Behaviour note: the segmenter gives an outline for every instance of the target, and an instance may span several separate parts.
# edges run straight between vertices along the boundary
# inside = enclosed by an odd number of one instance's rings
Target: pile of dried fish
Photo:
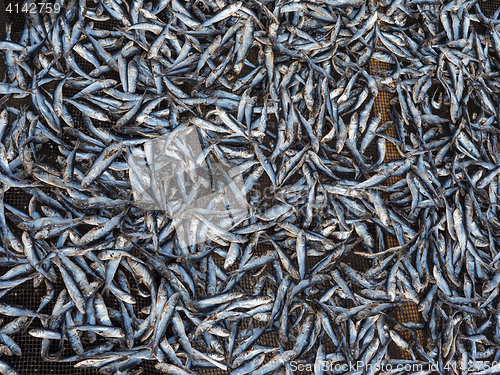
[[[475,0],[381,0],[327,0],[308,2],[139,0],[67,0],[59,13],[29,13],[22,33],[14,36],[10,27],[0,45],[6,76],[0,87],[2,110],[0,114],[1,250],[0,313],[7,321],[0,329],[1,355],[23,355],[15,337],[25,331],[39,339],[43,360],[96,368],[103,374],[138,374],[146,362],[167,374],[194,374],[212,367],[233,374],[293,373],[304,365],[307,373],[392,374],[499,374],[500,334],[499,290],[500,278],[499,161],[500,11],[486,17]],[[187,126],[195,126],[203,149],[201,158],[228,167],[230,177],[242,176],[250,216],[228,232],[206,220],[194,220],[190,231],[204,240],[190,247],[179,238],[178,223],[168,210],[143,210],[134,204],[127,158],[133,148],[161,136],[172,137]],[[47,291],[37,310],[12,305],[11,290],[27,282]],[[180,157],[175,190],[186,195],[187,180],[204,184],[194,165]],[[9,204],[8,188],[31,196],[27,209]],[[393,96],[387,116],[374,110],[375,101],[382,91]],[[422,322],[403,323],[402,312],[417,307]],[[0,365],[1,374],[18,374],[3,358]],[[389,345],[402,350],[407,360],[389,355]],[[357,258],[370,264],[363,273],[353,262]],[[396,149],[396,156],[387,158],[388,148]]]

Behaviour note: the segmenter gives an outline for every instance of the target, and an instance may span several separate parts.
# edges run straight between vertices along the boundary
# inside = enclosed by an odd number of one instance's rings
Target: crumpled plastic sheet
[[[203,151],[194,126],[187,126],[166,136],[158,137],[132,148],[127,158],[135,205],[146,210],[166,210],[173,220],[181,246],[190,246],[205,242],[207,231],[220,235],[227,232],[250,216],[249,206],[242,192],[244,185],[241,175],[236,175],[223,164],[209,159]]]

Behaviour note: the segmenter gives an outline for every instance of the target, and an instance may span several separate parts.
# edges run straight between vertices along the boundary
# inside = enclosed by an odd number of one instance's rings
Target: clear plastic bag
[[[224,234],[249,217],[250,212],[248,203],[242,193],[243,181],[241,176],[229,177],[227,167],[213,160],[208,154],[207,149],[203,150],[199,140],[196,127],[191,126],[176,129],[167,135],[155,138],[135,147],[131,147],[128,155],[129,173],[135,205],[146,210],[165,210],[173,220],[180,243],[189,246],[206,241],[207,236],[225,237]]]

